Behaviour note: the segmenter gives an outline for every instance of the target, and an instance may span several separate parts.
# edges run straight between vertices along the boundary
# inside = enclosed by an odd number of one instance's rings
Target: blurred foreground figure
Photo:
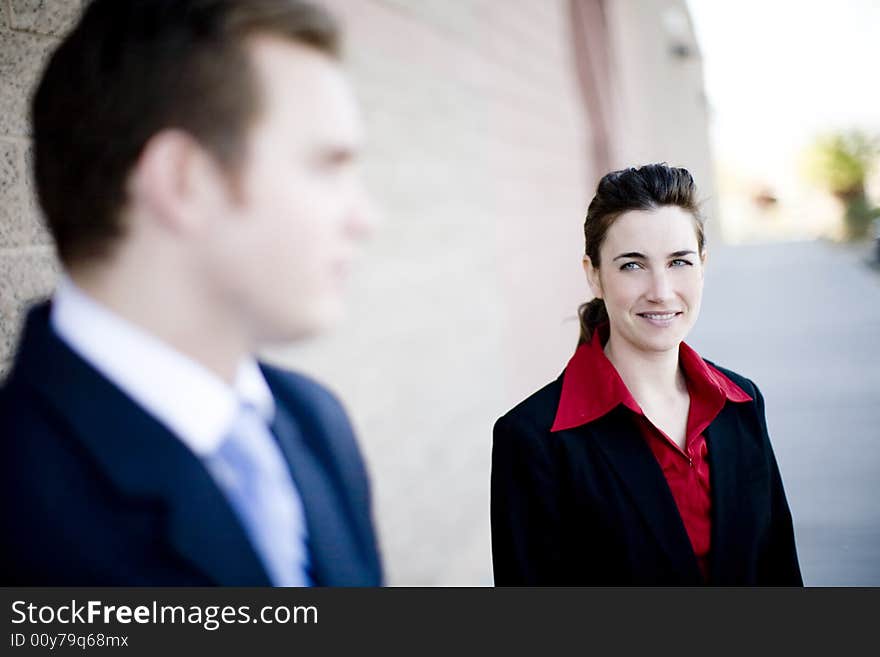
[[[129,585],[368,586],[382,584],[366,471],[341,404],[316,382],[257,362],[253,354],[261,345],[306,338],[330,326],[341,313],[344,278],[358,242],[370,232],[369,207],[355,168],[361,136],[358,110],[337,61],[338,33],[328,14],[297,0],[95,0],[50,60],[32,103],[36,186],[65,271],[52,301],[30,311],[12,372],[0,394],[0,452],[2,496],[2,585]]]
[[[701,304],[706,249],[695,184],[688,171],[659,164],[608,173],[600,182],[586,216],[584,268],[594,299],[580,307],[581,333],[578,347],[561,376],[500,417],[494,428],[491,492],[492,543],[496,585],[801,585],[801,579],[790,512],[768,434],[761,393],[751,380],[703,359],[683,341],[697,319]]]

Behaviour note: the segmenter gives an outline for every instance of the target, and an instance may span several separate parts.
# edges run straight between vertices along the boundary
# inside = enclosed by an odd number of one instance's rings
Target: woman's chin
[[[635,343],[641,351],[656,353],[660,353],[678,349],[680,344],[684,338],[684,333],[681,331],[665,331],[662,335],[652,334],[641,334]]]

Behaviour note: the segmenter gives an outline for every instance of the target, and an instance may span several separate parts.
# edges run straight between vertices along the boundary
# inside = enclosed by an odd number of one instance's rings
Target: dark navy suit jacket
[[[13,369],[0,392],[0,531],[2,546],[0,585],[60,585],[64,586],[179,585],[269,586],[269,578],[230,505],[200,461],[181,441],[75,353],[50,328],[48,303],[31,310]],[[372,519],[368,477],[350,425],[341,405],[326,389],[304,377],[262,365],[263,372],[276,400],[276,420],[272,427],[302,497],[308,530],[312,580],[319,586],[381,586],[383,575]]]

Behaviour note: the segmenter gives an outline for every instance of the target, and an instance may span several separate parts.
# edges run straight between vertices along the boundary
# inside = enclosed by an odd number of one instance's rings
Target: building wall
[[[704,201],[703,209],[707,219],[707,237],[710,245],[721,240],[713,166],[708,137],[709,106],[704,90],[702,57],[685,0],[608,0],[606,4],[613,61],[612,74],[619,111],[615,127],[615,168],[660,161],[688,168],[694,176]]]
[[[580,266],[583,216],[599,175],[588,146],[598,133],[586,114],[574,64],[569,0],[332,0],[326,3],[342,20],[347,30],[347,64],[363,107],[369,132],[364,172],[383,221],[353,277],[348,320],[332,333],[311,343],[268,351],[266,357],[313,374],[336,390],[352,414],[373,479],[377,519],[390,583],[400,585],[490,585],[489,480],[492,424],[501,412],[560,374],[577,340],[576,306],[588,294]],[[23,302],[50,291],[58,271],[48,237],[42,228],[29,185],[26,98],[47,52],[73,18],[78,2],[0,0],[0,362],[8,365]],[[667,152],[687,141],[651,132],[664,121],[638,110],[648,94],[670,95],[666,87],[638,84],[638,57],[655,57],[655,49],[628,51],[638,33],[619,27],[634,22],[647,32],[655,18],[640,16],[634,0],[615,0],[607,13],[612,32],[613,89],[601,90],[627,111],[625,138],[635,121],[640,135],[627,141],[611,134],[617,165],[660,159],[693,165],[700,157]],[[690,133],[703,127],[678,123],[663,128]]]
[[[30,132],[27,123],[27,110],[30,92],[47,55],[58,43],[61,36],[78,14],[81,3],[77,0],[0,0],[0,376],[7,371],[15,347],[22,309],[29,300],[50,294],[59,270],[50,238],[43,225],[34,195],[30,174]]]

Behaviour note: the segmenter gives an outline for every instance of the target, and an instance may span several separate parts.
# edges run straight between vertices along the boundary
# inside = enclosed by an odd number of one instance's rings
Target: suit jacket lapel
[[[696,584],[701,582],[701,577],[692,546],[665,478],[655,458],[626,409],[618,407],[609,413],[588,425],[588,429],[633,500],[635,506],[663,551],[671,561],[676,571]]]
[[[754,433],[742,425],[742,416],[739,409],[743,404],[728,402],[706,431],[706,436],[710,469],[712,500],[712,550],[711,581],[715,584],[733,583],[737,580],[738,564],[746,563],[739,553],[742,546],[748,543],[747,538],[752,530],[748,523],[749,513],[742,510],[750,501],[744,485],[761,456],[757,448],[752,446],[746,438]]]
[[[184,559],[218,585],[269,585],[268,576],[226,499],[197,457],[162,425],[71,350],[51,330],[48,323],[48,304],[33,310],[24,335],[17,368],[60,414],[106,476],[126,499],[159,501],[168,513],[167,540]]]
[[[322,465],[310,443],[312,442],[301,430],[283,404],[277,404],[275,420],[272,429],[286,458],[303,502],[308,530],[312,577],[314,584],[321,586],[332,586],[359,581],[364,570],[358,550],[350,531],[347,510],[330,476],[326,465]]]

